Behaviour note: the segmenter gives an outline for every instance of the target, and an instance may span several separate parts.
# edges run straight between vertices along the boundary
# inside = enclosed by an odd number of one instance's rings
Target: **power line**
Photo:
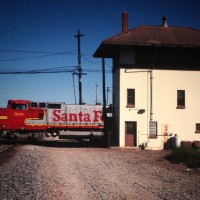
[[[26,71],[0,71],[0,74],[32,74],[47,73],[58,73],[73,72],[75,68],[76,69],[78,67],[74,66],[65,66],[63,67],[56,67],[52,68],[38,69]],[[71,68],[72,69],[67,69],[67,68]]]
[[[42,72],[38,71],[32,72],[29,71],[25,72],[0,72],[0,74],[9,75],[14,74],[12,75],[16,74],[14,75],[19,74],[48,74],[55,73],[53,74],[60,73],[65,73],[70,72],[70,73],[74,71],[70,70],[66,71],[68,70],[62,70],[64,71],[50,71]]]
[[[98,69],[83,69],[84,72],[98,72],[102,73],[102,70]],[[106,73],[111,73],[113,71],[109,70],[105,70]]]
[[[62,55],[71,54],[73,53],[62,52],[60,53],[52,53],[47,55],[35,56],[26,57],[20,58],[5,59],[0,59],[1,62],[15,61],[20,60],[34,59],[48,57]],[[75,55],[74,53],[73,55]]]
[[[35,51],[25,50],[21,50],[7,49],[0,49],[1,52],[8,52],[23,53],[29,53],[44,54],[50,54],[65,53],[70,53],[78,51],[77,50],[73,50],[62,52],[58,51],[54,52],[48,51]]]
[[[9,75],[14,74],[39,74],[56,73],[67,73],[71,72],[72,73],[78,71],[78,70],[77,66],[65,66],[61,67],[48,68],[42,69],[38,69],[26,71],[0,71],[0,74],[11,74]],[[82,69],[82,73],[84,72],[95,73],[99,73],[103,72],[99,69]],[[106,73],[111,73],[111,70],[105,70]]]
[[[87,62],[92,63],[100,63],[102,61],[92,61],[87,58],[85,57],[87,56],[82,56]],[[83,53],[83,55],[84,55],[84,54]]]
[[[58,54],[52,54],[40,56],[26,57],[20,58],[6,59],[0,59],[1,62],[14,61],[21,60],[34,59],[46,57],[54,56],[61,55],[60,53]]]
[[[73,52],[77,52],[77,50],[73,50],[61,52],[42,51],[23,50],[7,49],[0,49],[0,52],[5,52],[20,53],[37,54],[46,54],[48,55],[32,56],[25,57],[19,58],[4,59],[0,59],[0,62],[4,62],[17,61],[23,60],[34,59],[42,58],[56,56],[69,54],[70,55],[75,55],[77,54]],[[82,55],[82,56],[87,62],[92,63],[99,63],[102,61],[93,61],[85,57],[87,56],[85,55],[90,56],[94,54],[86,53],[84,53],[80,55]],[[106,64],[109,68],[113,68],[111,66],[106,63]]]

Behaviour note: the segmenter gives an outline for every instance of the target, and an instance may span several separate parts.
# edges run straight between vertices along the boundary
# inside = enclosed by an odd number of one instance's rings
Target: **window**
[[[196,123],[196,129],[195,133],[200,133],[200,123]]]
[[[136,133],[136,122],[125,122],[126,128],[126,134],[128,135],[132,135]]]
[[[127,106],[125,107],[135,107],[135,89],[127,89]]]
[[[26,104],[19,104],[13,103],[12,105],[12,109],[21,110],[27,110],[28,105]]]
[[[185,107],[185,90],[177,90],[177,109],[184,109]]]
[[[39,103],[39,107],[42,108],[46,108],[46,103]]]
[[[37,107],[37,103],[35,102],[31,102],[31,106],[32,108],[36,108]]]
[[[55,103],[56,104],[52,103],[50,104],[48,104],[48,108],[51,109],[61,109],[61,104],[57,104]]]

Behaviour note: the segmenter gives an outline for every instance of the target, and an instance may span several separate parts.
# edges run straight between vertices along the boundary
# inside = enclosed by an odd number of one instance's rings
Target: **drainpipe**
[[[150,73],[150,121],[153,121],[153,71],[155,64],[157,53],[157,36],[155,36],[155,50],[153,55],[153,59],[152,66]]]
[[[150,121],[153,121],[153,70],[151,70],[150,73]]]

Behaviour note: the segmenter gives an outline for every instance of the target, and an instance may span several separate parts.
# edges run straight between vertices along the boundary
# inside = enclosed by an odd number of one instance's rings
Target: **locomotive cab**
[[[8,103],[7,108],[13,109],[16,110],[27,110],[28,108],[29,102],[28,101],[16,100],[18,101],[14,100],[9,100]]]
[[[10,112],[13,113],[13,117],[17,119],[22,118],[26,118],[24,119],[30,118],[39,119],[43,119],[44,115],[44,110],[42,109],[36,108],[32,108],[31,106],[31,102],[27,100],[10,100],[9,99],[7,108],[10,109]]]
[[[46,123],[44,117],[45,117],[45,113],[44,109],[38,108],[31,108],[31,102],[28,100],[9,100],[8,103],[7,108],[1,108],[0,111],[0,131],[6,133],[6,135],[13,134],[27,133],[30,132],[37,130],[37,131],[44,130],[45,128]]]

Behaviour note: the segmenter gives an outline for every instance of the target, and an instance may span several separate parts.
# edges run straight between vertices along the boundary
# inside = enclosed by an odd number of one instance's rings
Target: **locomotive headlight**
[[[5,129],[6,127],[6,125],[4,125],[1,127]]]

